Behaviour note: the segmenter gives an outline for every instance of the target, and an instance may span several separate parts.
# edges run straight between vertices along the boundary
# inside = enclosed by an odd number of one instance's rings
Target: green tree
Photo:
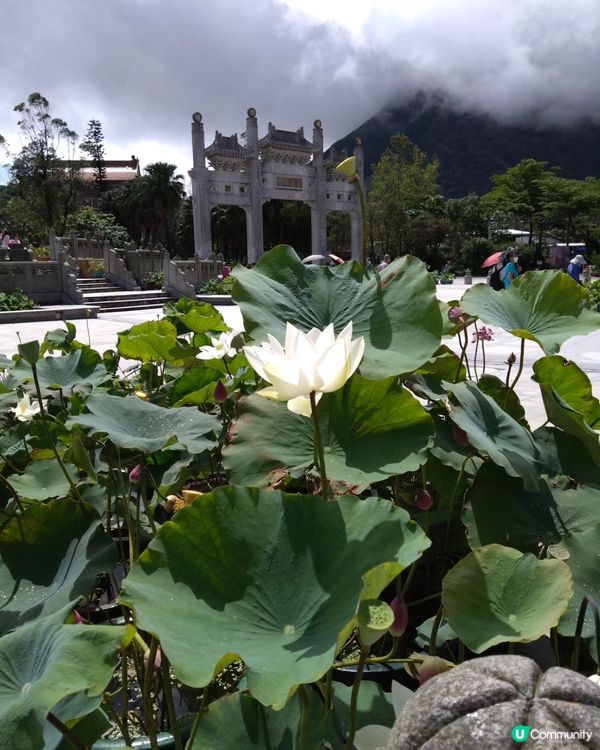
[[[582,237],[591,233],[598,225],[600,216],[600,180],[593,178],[582,180],[566,179],[551,173],[545,177],[541,184],[542,198],[542,213],[548,224],[562,233],[567,244],[576,236]]]
[[[59,233],[63,232],[68,216],[78,207],[80,186],[79,164],[74,158],[78,136],[63,119],[52,117],[48,100],[38,92],[33,92],[25,102],[21,102],[14,109],[20,116],[18,125],[26,142],[18,155],[14,158],[11,168],[11,197],[6,208],[7,217],[16,232],[38,239],[52,228]],[[61,159],[61,151],[65,154],[67,160]]]
[[[177,166],[164,162],[157,162],[147,166],[144,170],[146,174],[142,178],[141,195],[145,205],[145,223],[148,234],[148,241],[160,241],[166,246],[174,244],[172,240],[173,231],[172,222],[185,195],[183,176],[176,173]]]
[[[104,147],[104,138],[100,121],[93,119],[88,122],[88,129],[85,137],[80,146],[81,150],[88,154],[91,160],[94,171],[94,181],[99,194],[103,192],[105,186],[106,176],[105,156]]]
[[[391,146],[382,155],[378,163],[374,165],[369,200],[370,232],[373,251],[379,256],[389,253],[394,256],[410,252],[413,220],[433,208],[437,211],[435,199],[439,191],[437,182],[439,167],[437,160],[432,160],[404,134],[400,133],[391,137]]]
[[[108,240],[112,247],[122,247],[130,241],[127,231],[124,227],[118,224],[114,216],[103,212],[90,206],[85,206],[69,216],[66,226],[67,233],[74,233],[80,236],[87,234],[91,234],[102,240]]]
[[[529,235],[529,244],[532,244],[536,235],[538,239],[536,251],[536,259],[541,260],[542,235],[545,225],[543,184],[545,179],[554,174],[556,168],[548,169],[547,162],[539,161],[532,159],[524,159],[502,174],[492,176],[493,190],[482,197],[481,201],[486,210],[490,213],[497,211],[513,217],[515,221],[524,223],[528,227]]]

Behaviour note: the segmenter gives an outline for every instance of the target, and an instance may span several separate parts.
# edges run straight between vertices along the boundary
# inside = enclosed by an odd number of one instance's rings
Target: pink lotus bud
[[[223,403],[227,399],[228,395],[227,389],[221,381],[222,380],[218,380],[215,387],[214,394],[214,398],[217,403]]]
[[[418,669],[419,673],[419,684],[422,685],[429,679],[450,669],[452,665],[448,661],[436,656],[427,656]]]
[[[468,437],[465,431],[459,427],[453,424],[452,433],[453,431],[453,436],[455,440],[459,445],[464,446],[469,445]]]
[[[415,503],[416,507],[420,509],[425,511],[430,509],[433,505],[433,500],[431,495],[426,489],[422,488],[417,491],[415,498]]]
[[[450,321],[455,324],[460,323],[463,315],[463,312],[460,307],[454,305],[448,312],[448,317]]]
[[[77,624],[84,624],[84,620],[80,613],[76,610],[74,610],[74,617]]]
[[[405,632],[408,622],[408,611],[407,606],[401,594],[398,594],[389,605],[394,615],[394,621],[392,625],[389,629],[390,634],[394,637],[400,637]]]
[[[508,358],[507,360],[507,364],[510,366],[512,366],[515,364],[516,360],[516,355],[513,353],[511,353]]]
[[[131,470],[129,474],[129,483],[136,484],[140,481],[142,473],[142,466],[138,464],[138,465]]]

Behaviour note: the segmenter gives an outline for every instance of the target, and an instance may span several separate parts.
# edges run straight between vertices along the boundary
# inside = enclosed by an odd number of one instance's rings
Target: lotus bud
[[[142,466],[139,464],[131,470],[129,474],[129,483],[135,484],[139,483],[142,473]]]
[[[135,390],[137,391],[134,391],[134,395],[143,400],[147,400],[148,399],[148,395],[143,391],[139,390]]]
[[[346,177],[350,182],[355,181],[359,178],[356,173],[356,159],[354,156],[346,159],[336,166],[335,170],[339,173]]]
[[[228,395],[227,389],[221,381],[220,378],[216,384],[214,392],[214,398],[216,403],[223,403],[227,399]]]
[[[464,446],[469,445],[468,437],[465,431],[459,427],[455,425],[453,425],[452,431],[454,439],[459,445]]]
[[[74,613],[74,617],[77,624],[84,624],[84,620],[80,613],[75,608]]]
[[[455,324],[460,323],[463,315],[463,312],[460,307],[454,305],[448,312],[448,317],[451,322]]]
[[[512,367],[515,364],[516,360],[516,356],[513,351],[513,353],[510,354],[506,362],[508,365]]]
[[[419,668],[419,684],[422,685],[429,679],[450,669],[452,664],[438,656],[427,656]]]
[[[392,625],[389,629],[391,635],[396,638],[402,636],[406,629],[408,622],[408,611],[406,603],[400,593],[389,603],[394,616],[394,621]]]
[[[430,509],[433,505],[433,500],[431,495],[426,489],[422,488],[417,491],[415,498],[415,503],[416,507],[420,509],[425,511]]]

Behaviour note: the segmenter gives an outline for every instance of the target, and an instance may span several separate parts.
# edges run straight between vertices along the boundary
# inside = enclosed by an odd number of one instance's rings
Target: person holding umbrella
[[[519,275],[517,263],[518,258],[513,248],[508,248],[506,252],[506,261],[504,266],[500,272],[500,277],[504,285],[504,289],[508,289],[512,283]]]

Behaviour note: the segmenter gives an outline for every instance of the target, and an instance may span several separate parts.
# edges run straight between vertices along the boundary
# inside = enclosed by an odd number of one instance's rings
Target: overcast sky
[[[13,106],[37,90],[50,100],[53,115],[61,117],[82,136],[90,118],[102,121],[107,158],[141,157],[142,165],[159,160],[175,162],[183,173],[191,167],[190,124],[193,111],[202,112],[209,144],[216,128],[226,134],[244,131],[246,109],[256,107],[262,136],[269,120],[285,130],[305,126],[309,139],[314,118],[322,119],[327,145],[347,133],[391,101],[404,101],[420,89],[445,91],[458,106],[512,119],[531,117],[564,122],[586,116],[600,122],[600,0],[50,0],[2,0],[0,60],[0,131],[17,151],[20,143]]]

